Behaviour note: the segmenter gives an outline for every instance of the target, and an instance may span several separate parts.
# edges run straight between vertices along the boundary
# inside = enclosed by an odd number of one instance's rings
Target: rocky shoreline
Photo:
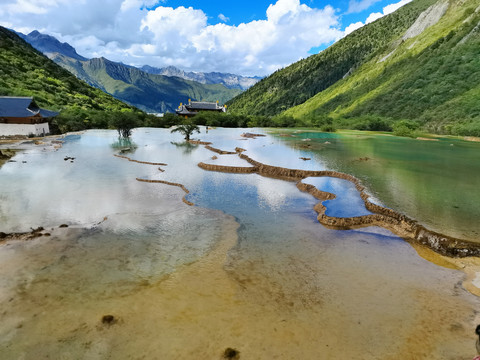
[[[11,149],[0,149],[0,166],[1,166],[6,162],[10,160],[16,153],[16,151]]]

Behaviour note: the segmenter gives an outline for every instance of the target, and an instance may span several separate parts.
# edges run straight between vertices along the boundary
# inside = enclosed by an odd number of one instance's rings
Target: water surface
[[[480,143],[448,138],[441,138],[437,141],[429,141],[362,132],[348,131],[338,134],[310,132],[290,132],[291,137],[277,137],[294,149],[303,150],[307,157],[318,159],[328,168],[351,174],[361,179],[371,193],[380,199],[384,205],[401,212],[417,220],[429,228],[448,235],[474,241],[480,241],[478,222],[480,211],[480,192],[478,186],[480,179]],[[311,139],[307,142],[302,140]]]
[[[196,165],[201,162],[248,167],[234,155],[218,155],[199,145],[186,145],[180,136],[161,129],[139,129],[133,133],[131,150],[122,154],[138,161],[168,164],[164,166],[137,163],[112,156],[119,153],[115,131],[91,131],[68,139],[58,151],[33,145],[0,168],[1,199],[0,208],[1,231],[26,231],[31,227],[44,226],[52,235],[25,242],[13,240],[0,245],[0,352],[9,359],[78,358],[100,359],[185,358],[219,359],[227,346],[240,350],[241,358],[324,359],[351,357],[363,359],[445,359],[472,358],[475,350],[473,329],[478,321],[479,299],[463,288],[464,273],[427,262],[406,242],[383,229],[371,227],[356,231],[338,231],[326,229],[316,221],[315,198],[296,189],[295,183],[251,174],[229,174],[204,171]],[[244,147],[248,156],[271,165],[317,170],[331,169],[331,158],[315,154],[310,162],[299,159],[314,154],[310,150],[291,147],[271,135],[245,140],[240,136],[244,131],[259,132],[263,130],[217,129],[198,136],[224,150]],[[357,216],[367,212],[352,184],[341,179],[309,178],[304,180],[338,196],[325,204],[332,216]],[[196,206],[190,207],[180,200],[185,193],[180,188],[163,184],[138,182],[136,178],[182,183],[190,191],[186,198]],[[113,325],[103,325],[100,318],[109,313],[119,320]],[[64,223],[70,227],[58,229]]]

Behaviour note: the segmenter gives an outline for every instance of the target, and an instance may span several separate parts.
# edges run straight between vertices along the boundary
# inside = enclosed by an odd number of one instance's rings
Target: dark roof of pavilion
[[[204,102],[192,101],[185,105],[189,110],[220,110],[224,108],[220,106],[219,107],[218,103],[212,102]]]
[[[198,113],[193,111],[188,110],[186,106],[184,105],[183,105],[178,109],[177,108],[176,113],[179,115],[195,115]]]
[[[34,97],[14,97],[0,96],[0,117],[23,118],[37,116],[39,116],[47,118],[57,116],[59,112],[55,112],[38,107],[33,98]]]

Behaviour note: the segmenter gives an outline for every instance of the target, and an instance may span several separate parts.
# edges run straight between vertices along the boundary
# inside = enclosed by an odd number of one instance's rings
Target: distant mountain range
[[[260,78],[254,77],[250,78],[232,74],[186,72],[175,67],[158,68],[144,66],[140,69],[135,67],[111,61],[105,58],[88,59],[78,54],[74,48],[67,43],[62,43],[52,36],[33,31],[27,35],[16,33],[39,51],[43,53],[55,62],[89,84],[106,92],[123,101],[147,112],[173,112],[181,102],[185,103],[190,99],[194,100],[217,101],[224,103],[256,83]]]
[[[127,103],[135,106],[147,112],[159,113],[168,112],[174,112],[180,103],[185,103],[190,99],[194,100],[217,101],[224,103],[242,91],[238,89],[229,89],[220,84],[202,84],[177,77],[150,74],[137,68],[114,62],[104,58],[96,58],[85,61],[76,60],[58,53],[51,54],[50,58],[55,62],[89,84],[102,90]]]
[[[260,80],[263,78],[259,77],[246,77],[234,74],[214,72],[207,73],[197,72],[186,72],[173,66],[170,66],[162,68],[157,68],[146,65],[140,69],[151,74],[170,76],[174,76],[189,80],[195,81],[204,84],[221,84],[228,88],[235,88],[245,90],[256,84]]]
[[[246,114],[269,115],[281,114],[291,116],[308,124],[318,124],[333,120],[334,125],[376,130],[377,125],[383,123],[393,124],[403,120],[413,121],[427,131],[458,135],[480,135],[480,8],[478,0],[415,0],[396,11],[355,31],[320,53],[309,57],[274,73],[229,102],[229,111]]]

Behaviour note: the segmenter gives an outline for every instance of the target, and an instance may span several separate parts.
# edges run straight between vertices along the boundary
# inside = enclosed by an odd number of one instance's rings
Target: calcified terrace
[[[202,162],[197,165],[204,170],[228,173],[245,174],[255,173],[262,176],[296,182],[297,189],[310,194],[320,201],[313,209],[319,214],[317,218],[320,223],[329,228],[341,230],[354,229],[372,226],[378,226],[389,230],[408,241],[420,244],[428,247],[440,254],[451,257],[459,257],[480,256],[480,244],[465,240],[455,238],[432,231],[410,218],[391,209],[372,203],[360,180],[351,175],[335,171],[311,171],[285,168],[268,165],[256,161],[244,154],[244,149],[236,148],[234,152],[225,151],[211,147],[209,143],[203,143],[207,149],[220,154],[236,154],[253,166],[246,167],[238,167],[208,164]],[[374,214],[352,217],[334,217],[326,215],[326,208],[322,203],[322,201],[335,199],[337,195],[327,192],[321,191],[314,186],[301,181],[309,177],[330,177],[348,180],[354,184],[364,202],[366,208]]]

